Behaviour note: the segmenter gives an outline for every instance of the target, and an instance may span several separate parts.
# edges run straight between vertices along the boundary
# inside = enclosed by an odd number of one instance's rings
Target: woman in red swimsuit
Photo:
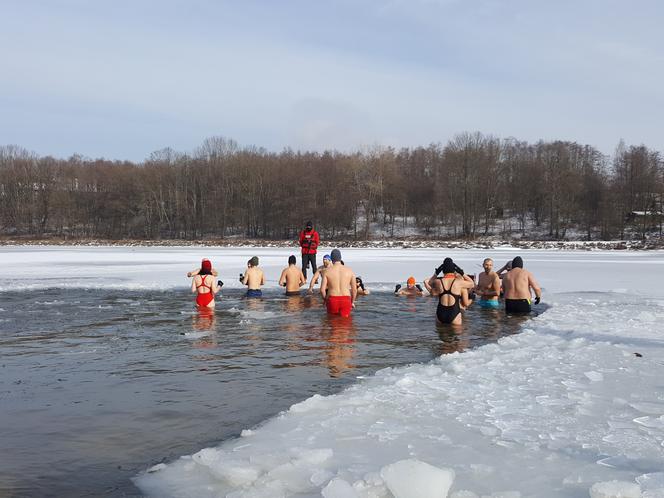
[[[197,294],[196,303],[200,308],[214,308],[215,305],[214,296],[219,290],[212,274],[212,265],[209,259],[203,259],[199,273],[193,278],[191,290]]]

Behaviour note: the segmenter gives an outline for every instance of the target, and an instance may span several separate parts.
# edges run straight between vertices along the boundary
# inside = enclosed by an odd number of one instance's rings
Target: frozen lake
[[[343,250],[344,258],[376,293],[361,300],[351,325],[327,321],[317,298],[283,299],[274,282],[291,251],[284,249],[136,248],[2,248],[0,323],[2,424],[0,476],[0,490],[12,494],[132,494],[131,476],[143,492],[156,496],[281,496],[353,496],[390,496],[390,465],[408,459],[456,472],[449,492],[460,497],[512,491],[527,496],[586,496],[593,483],[620,479],[655,497],[664,480],[664,397],[661,378],[664,371],[664,293],[658,284],[664,276],[663,253],[519,251],[544,288],[544,301],[551,308],[526,323],[472,309],[459,336],[435,329],[432,299],[394,299],[389,290],[412,274],[422,281],[448,254],[469,272],[478,272],[483,257],[495,257],[498,266],[518,253],[512,250]],[[227,285],[214,318],[194,314],[184,274],[204,257],[210,257]],[[259,303],[242,300],[236,276],[254,253],[268,274],[268,298]],[[169,464],[147,475],[142,471],[163,460]],[[429,468],[423,478],[435,483],[438,475]]]

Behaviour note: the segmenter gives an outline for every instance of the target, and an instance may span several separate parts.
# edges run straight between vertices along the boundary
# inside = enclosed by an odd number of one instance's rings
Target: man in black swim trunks
[[[541,297],[541,289],[532,274],[523,268],[523,261],[521,257],[517,256],[512,261],[512,268],[504,277],[502,282],[504,291],[505,303],[505,311],[508,313],[529,313],[531,310],[531,289],[535,294],[534,304],[539,304]]]
[[[300,295],[300,287],[306,283],[306,279],[304,276],[302,271],[296,265],[297,261],[295,256],[291,255],[288,259],[288,267],[284,268],[279,279],[279,285],[286,287],[286,296],[295,296]]]

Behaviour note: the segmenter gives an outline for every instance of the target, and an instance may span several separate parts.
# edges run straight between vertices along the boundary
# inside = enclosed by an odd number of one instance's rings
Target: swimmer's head
[[[332,264],[330,255],[326,254],[323,258],[323,263],[324,267],[327,267]]]
[[[483,262],[483,267],[486,273],[490,273],[493,268],[493,260],[490,258],[486,258]]]
[[[451,258],[447,257],[443,262],[442,269],[443,273],[455,273],[456,269],[456,266]]]
[[[331,260],[333,263],[340,262],[341,260],[341,253],[339,249],[335,249],[331,251]]]
[[[511,263],[512,268],[523,268],[523,261],[521,257],[519,255],[512,260],[512,265]]]
[[[253,256],[248,262],[249,265],[253,267],[255,267],[259,265],[259,259],[257,256]]]
[[[291,265],[295,265],[297,261],[295,256],[294,255],[290,255],[288,259],[288,264]]]
[[[212,266],[211,261],[208,259],[203,259],[201,263],[201,269],[199,273],[201,274],[205,274],[206,275],[211,274]]]
[[[407,279],[407,287],[410,288],[414,287],[416,283],[416,279],[412,276]]]

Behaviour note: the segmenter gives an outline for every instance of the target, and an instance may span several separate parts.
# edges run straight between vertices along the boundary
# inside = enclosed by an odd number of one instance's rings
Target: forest
[[[362,239],[412,236],[445,239],[473,239],[489,236],[551,240],[579,239],[604,240],[661,237],[664,184],[664,163],[661,153],[644,145],[627,145],[621,141],[610,157],[591,146],[567,141],[539,141],[535,143],[464,131],[447,142],[400,149],[376,146],[352,152],[270,151],[253,146],[241,148],[235,141],[222,137],[207,138],[193,152],[183,153],[167,148],[154,152],[141,163],[87,158],[76,155],[63,159],[38,155],[18,146],[0,146],[0,233],[5,236],[43,238],[47,237],[158,240],[162,239],[199,240],[235,237],[267,239],[293,239],[308,219],[326,239]]]

